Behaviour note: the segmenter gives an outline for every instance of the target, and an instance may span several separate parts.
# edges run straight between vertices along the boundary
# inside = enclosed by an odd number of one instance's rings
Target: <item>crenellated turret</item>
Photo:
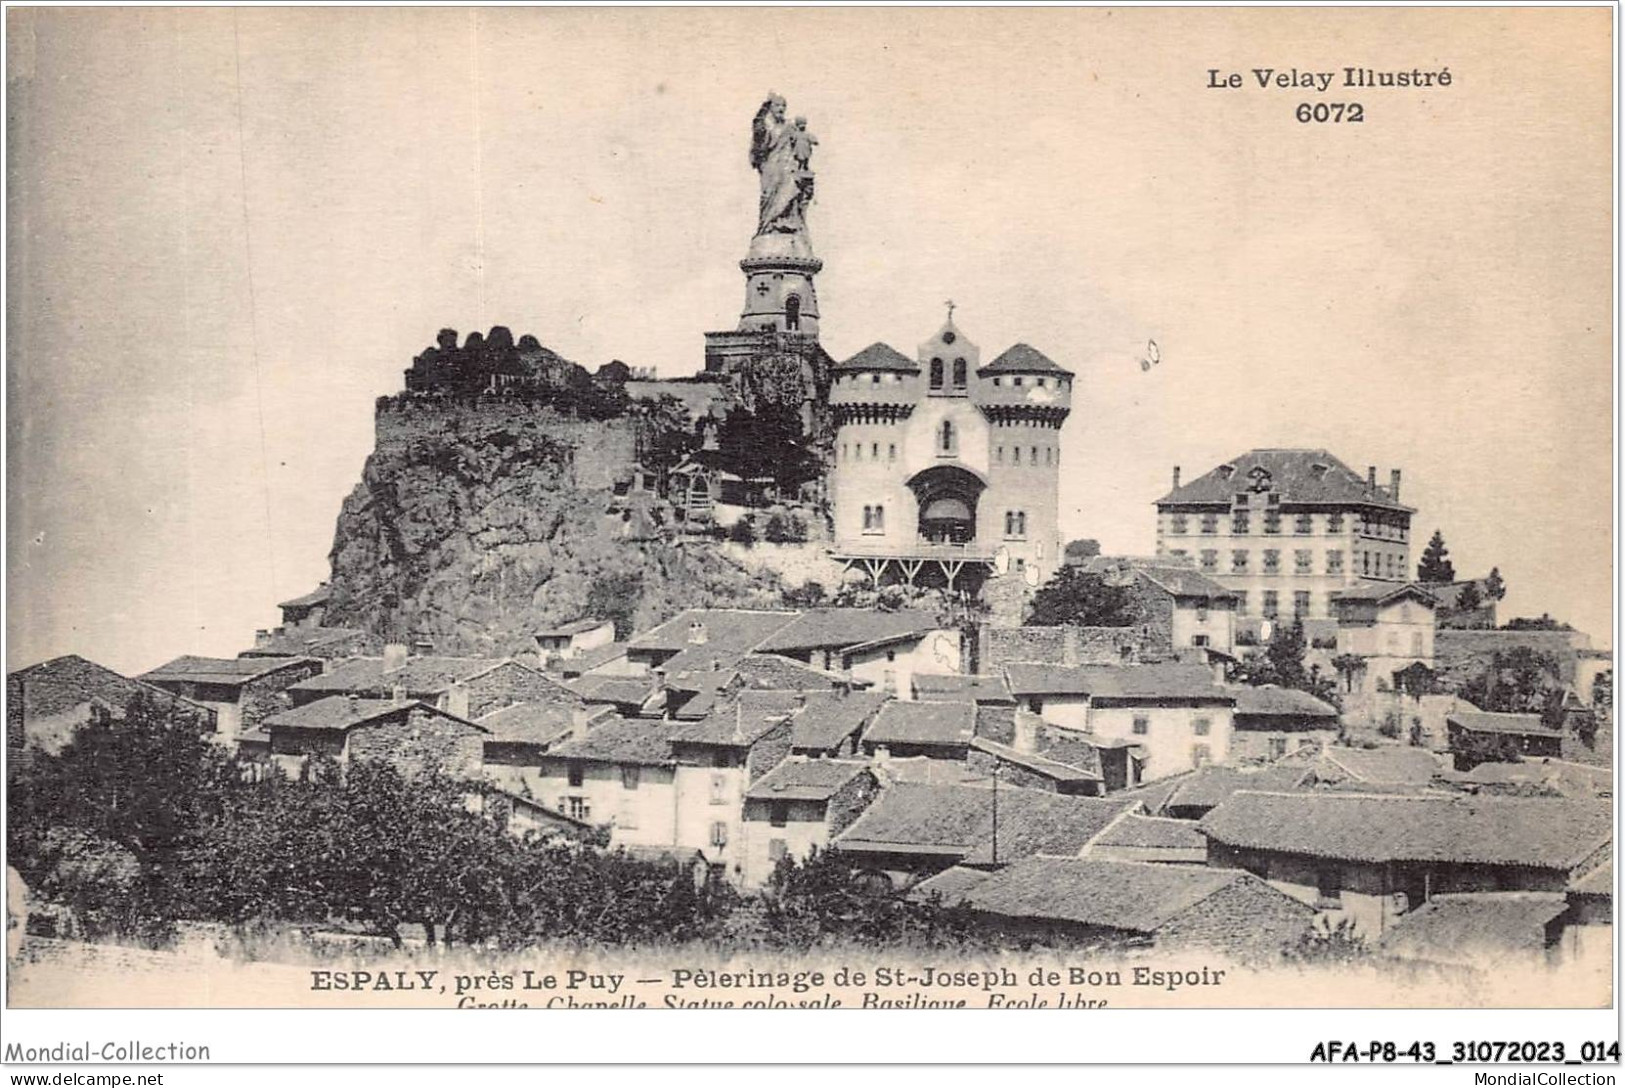
[[[992,421],[1013,421],[1059,429],[1070,413],[1072,374],[1029,345],[1020,342],[977,371],[975,399]]]

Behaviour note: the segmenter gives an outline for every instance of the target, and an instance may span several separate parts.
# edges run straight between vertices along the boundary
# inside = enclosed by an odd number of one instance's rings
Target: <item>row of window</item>
[[[1028,452],[1027,463],[1035,466],[1039,464],[1041,447],[1043,452],[1043,463],[1048,466],[1054,464],[1056,452],[1054,447],[1047,446],[1043,447],[1034,445],[1027,448]],[[1011,446],[1010,451],[1010,463],[1014,465],[1021,465],[1023,461],[1023,446]],[[997,446],[995,450],[995,463],[1002,464],[1006,462],[1006,446]]]
[[[1314,553],[1312,549],[1296,549],[1293,554],[1293,570],[1295,574],[1315,574],[1313,562]],[[1249,574],[1252,551],[1245,549],[1236,549],[1231,552],[1229,574]],[[1324,573],[1336,575],[1344,573],[1344,552],[1340,549],[1330,549],[1325,552]],[[1202,549],[1199,554],[1199,569],[1207,573],[1217,573],[1220,569],[1219,549]],[[1262,553],[1262,573],[1277,574],[1281,571],[1282,552],[1277,549],[1265,549]],[[1188,553],[1178,548],[1169,552],[1174,557],[1183,557]]]
[[[622,765],[621,770],[622,787],[629,790],[634,790],[638,788],[640,783],[640,768],[634,765]],[[570,788],[582,788],[584,781],[584,765],[572,762],[567,765],[567,780]]]
[[[1403,541],[1408,540],[1408,527],[1404,522],[1356,516],[1353,521],[1355,531],[1360,535]],[[1237,508],[1230,513],[1230,535],[1250,535],[1252,522],[1251,510]],[[1279,510],[1265,510],[1261,519],[1263,535],[1281,535],[1285,519]],[[1168,527],[1169,535],[1186,535],[1190,533],[1192,517],[1186,514],[1174,514],[1169,516]],[[1305,513],[1292,516],[1292,532],[1297,535],[1313,534],[1315,515]],[[1199,533],[1203,535],[1216,535],[1219,530],[1220,514],[1206,513],[1198,516]],[[1340,513],[1324,514],[1326,534],[1343,534],[1345,527],[1344,515]]]
[[[1151,720],[1148,715],[1135,715],[1132,720],[1132,733],[1137,736],[1149,736]],[[1208,736],[1211,732],[1211,719],[1206,717],[1198,717],[1193,720],[1192,727],[1193,734],[1197,736]]]
[[[878,385],[883,383],[900,384],[907,379],[905,373],[900,371],[884,372],[850,373],[836,375],[835,383],[862,383],[866,376],[870,385]],[[941,389],[949,385],[946,379],[948,370],[944,360],[935,356],[930,363],[930,389]],[[954,358],[952,365],[952,388],[965,389],[968,381],[967,364],[964,358]],[[1038,388],[1048,388],[1048,380],[1044,376],[1032,377],[1032,384]],[[1011,376],[1011,386],[1018,388],[1024,387],[1024,376]],[[1068,384],[1065,378],[1055,378],[1055,387],[1064,390]],[[1003,387],[1003,378],[996,376],[991,382],[996,387]]]
[[[865,443],[841,443],[839,459],[861,461],[865,459]],[[873,461],[879,461],[881,457],[881,447],[879,442],[870,442],[868,446],[868,458]],[[897,447],[895,443],[888,443],[886,447],[886,459],[888,463],[897,461]]]

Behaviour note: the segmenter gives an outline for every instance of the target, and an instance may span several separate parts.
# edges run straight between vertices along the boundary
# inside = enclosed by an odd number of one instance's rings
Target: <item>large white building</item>
[[[1176,466],[1171,491],[1157,501],[1157,554],[1190,559],[1201,572],[1238,594],[1238,616],[1260,619],[1334,620],[1333,593],[1375,583],[1401,584],[1411,580],[1410,525],[1414,509],[1399,502],[1400,472],[1393,469],[1388,486],[1378,486],[1375,466],[1363,477],[1324,449],[1262,449],[1250,451],[1183,485]]]
[[[1028,345],[1017,344],[982,366],[979,348],[964,337],[951,318],[911,358],[879,342],[835,366],[829,397],[836,429],[834,466],[830,477],[836,558],[877,580],[966,588],[992,571],[1013,572],[1033,586],[1048,578],[1059,565],[1062,545],[1058,523],[1060,431],[1070,411],[1073,374]]]

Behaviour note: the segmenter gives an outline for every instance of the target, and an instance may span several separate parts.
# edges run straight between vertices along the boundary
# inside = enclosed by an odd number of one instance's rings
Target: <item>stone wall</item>
[[[437,770],[456,779],[474,781],[483,774],[483,731],[421,706],[413,706],[403,718],[392,717],[358,726],[349,731],[347,750],[349,760],[376,760],[388,762],[404,775],[413,776]]]
[[[476,719],[513,704],[520,703],[584,706],[584,701],[577,695],[538,671],[516,662],[507,662],[471,680],[465,685],[468,692],[468,717]]]
[[[984,625],[980,630],[978,666],[982,674],[1000,674],[1005,664],[1016,662],[1038,662],[1059,665],[1104,664],[1165,660],[1168,654],[1157,649],[1168,645],[1167,635],[1160,635],[1150,626],[1124,627],[1000,627]]]

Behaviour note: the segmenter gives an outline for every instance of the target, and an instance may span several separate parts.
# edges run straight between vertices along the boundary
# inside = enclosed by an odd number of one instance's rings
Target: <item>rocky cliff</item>
[[[645,532],[631,533],[617,508],[616,485],[630,479],[639,449],[660,441],[659,422],[637,406],[617,418],[584,420],[535,401],[407,395],[379,399],[376,448],[365,464],[361,482],[342,506],[331,555],[333,596],[326,624],[360,626],[389,639],[431,639],[437,652],[502,654],[534,649],[534,631],[591,614],[615,617],[621,630],[649,627],[688,606],[769,606],[779,601],[779,584],[772,575],[748,572],[709,545],[682,547]]]

